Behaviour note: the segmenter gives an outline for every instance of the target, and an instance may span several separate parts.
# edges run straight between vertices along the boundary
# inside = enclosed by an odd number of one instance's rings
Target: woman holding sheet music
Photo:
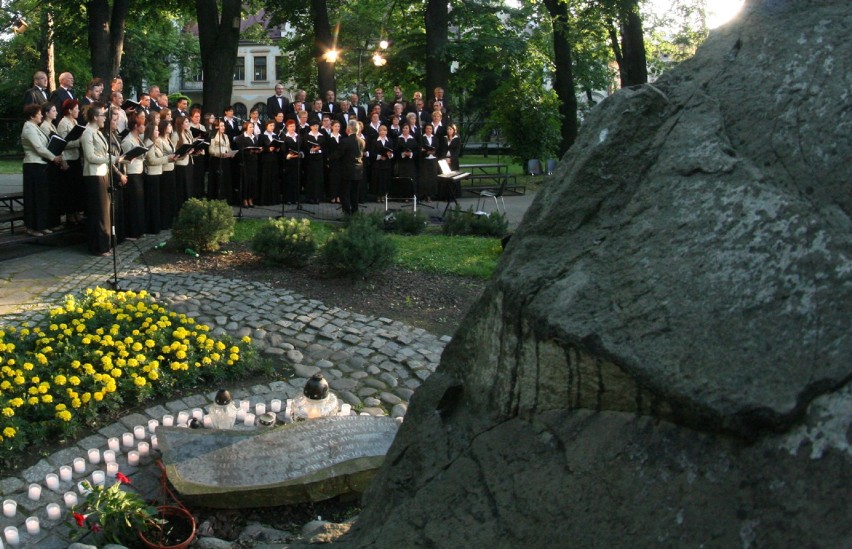
[[[131,159],[127,165],[127,175],[128,181],[124,191],[124,205],[127,239],[132,241],[139,238],[146,232],[146,216],[144,182],[144,153]],[[145,127],[143,119],[135,117],[129,121],[130,131],[122,142],[122,152],[126,155],[131,151],[140,147],[144,147],[144,133]]]
[[[301,138],[296,130],[296,121],[292,119],[287,119],[286,124],[286,132],[283,138],[284,143],[282,147],[284,157],[283,190],[283,197],[284,203],[289,205],[296,203],[300,192],[300,180],[301,159],[302,155],[300,150]]]
[[[325,144],[325,136],[318,131],[322,122],[315,117],[309,121],[310,130],[302,137],[302,147],[301,151],[304,156],[305,166],[304,170],[305,182],[304,187],[307,202],[311,204],[319,204],[324,190],[324,160],[323,151]]]
[[[217,125],[209,146],[209,165],[208,198],[212,200],[228,200],[231,193],[231,173],[232,169],[231,162],[232,152],[230,140],[226,132],[226,125],[224,121],[218,121]]]
[[[253,126],[251,122],[247,121],[242,124],[242,133],[234,139],[240,154],[242,184],[241,187],[241,197],[243,207],[254,208],[254,201],[257,196],[258,186],[258,154],[261,150],[254,135]]]
[[[86,113],[87,127],[80,139],[83,162],[83,176],[86,193],[87,231],[88,248],[91,253],[107,256],[110,250],[110,200],[109,196],[110,176],[110,149],[107,139],[101,131],[105,123],[106,112],[105,105],[100,102],[93,102]]]
[[[52,163],[47,165],[47,174],[50,191],[50,218],[51,230],[54,231],[61,229],[61,218],[67,198],[67,191],[62,184],[61,171],[67,167],[64,159],[58,163]],[[41,104],[42,110],[42,122],[40,125],[40,129],[48,139],[49,143],[51,136],[58,136],[56,129],[55,122],[58,116],[57,106],[49,102]]]
[[[47,174],[47,161],[56,164],[61,163],[61,156],[55,155],[47,149],[48,138],[42,132],[39,127],[42,121],[42,113],[41,106],[37,104],[31,104],[24,107],[24,113],[26,118],[21,135],[21,142],[24,150],[23,169],[24,219],[28,235],[39,236],[50,233],[50,192]]]
[[[111,186],[107,186],[112,193],[112,200],[108,203],[110,213],[114,212],[114,219],[112,219],[112,225],[115,230],[115,240],[118,245],[126,240],[124,208],[124,190],[127,183],[126,164],[119,161],[122,154],[121,143],[122,137],[118,130],[122,120],[118,107],[110,106],[106,115],[110,118],[108,127],[101,130],[105,135],[109,146],[109,156],[111,164]]]
[[[193,151],[193,165],[192,192],[191,197],[200,198],[205,198],[205,180],[207,168],[206,163],[206,155],[205,148],[199,148]],[[206,127],[201,122],[201,117],[202,113],[200,108],[194,107],[190,112],[190,131],[194,140],[200,139],[204,141],[208,141],[208,136]]]
[[[437,196],[437,172],[438,168],[437,163],[439,144],[438,138],[432,134],[433,127],[431,123],[424,125],[420,142],[421,158],[420,156],[419,179],[417,196],[425,201],[430,201],[432,197]]]
[[[266,121],[264,131],[258,138],[259,144],[262,148],[260,155],[260,185],[257,204],[264,205],[278,204],[281,199],[281,144],[275,131],[276,121],[271,118]]]
[[[372,170],[373,188],[375,188],[380,201],[387,194],[393,176],[394,166],[394,155],[395,144],[388,136],[388,128],[383,123],[378,130],[378,135],[371,145],[371,155],[373,166]]]
[[[185,201],[191,196],[190,192],[190,186],[192,183],[192,173],[193,167],[191,155],[187,151],[185,154],[177,156],[175,163],[175,173],[176,215]],[[182,116],[176,116],[173,123],[174,131],[171,137],[172,142],[175,148],[176,152],[185,145],[190,145],[193,141],[191,133],[189,129],[189,119]]]
[[[79,224],[82,220],[82,212],[85,206],[85,198],[82,176],[82,162],[80,156],[80,140],[78,138],[67,142],[62,155],[68,168],[60,173],[66,197],[64,204],[67,224]],[[77,100],[67,98],[62,105],[62,118],[57,127],[57,133],[61,138],[66,139],[71,131],[76,127],[79,116],[79,105]]]
[[[396,143],[397,153],[397,176],[401,178],[410,178],[416,189],[417,176],[417,159],[419,155],[419,144],[417,140],[411,133],[411,127],[408,123],[400,127],[401,134]]]
[[[446,135],[442,137],[443,143],[442,151],[443,157],[447,160],[450,167],[453,171],[459,171],[459,157],[461,150],[461,141],[457,134],[457,129],[455,124],[448,124],[446,127]]]
[[[159,190],[160,198],[160,221],[163,229],[171,229],[176,212],[175,205],[176,201],[175,192],[175,161],[174,146],[171,140],[172,131],[172,124],[170,120],[162,119],[158,126],[159,134],[155,141],[155,145],[167,160],[162,166],[162,173],[159,180],[160,186]]]
[[[159,128],[153,124],[145,127],[144,138],[144,145],[148,150],[145,155],[145,171],[144,182],[146,233],[155,234],[159,233],[162,228],[163,222],[161,218],[161,203],[160,190],[163,167],[169,160],[166,152],[158,146],[159,136]]]

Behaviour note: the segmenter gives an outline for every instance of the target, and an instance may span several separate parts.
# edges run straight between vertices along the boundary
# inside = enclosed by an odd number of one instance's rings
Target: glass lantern
[[[334,394],[330,392],[328,384],[321,373],[314,374],[306,383],[303,394],[296,398],[293,404],[293,413],[294,419],[298,421],[334,415],[338,414],[339,408],[338,399]]]
[[[211,419],[212,427],[218,429],[232,429],[235,423],[237,415],[237,409],[234,405],[229,390],[220,389],[217,393],[213,404],[209,405],[209,415]]]

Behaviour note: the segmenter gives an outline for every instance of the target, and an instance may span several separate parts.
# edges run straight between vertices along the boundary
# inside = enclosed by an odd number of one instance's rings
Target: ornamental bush
[[[33,326],[7,327],[0,328],[0,466],[8,466],[15,455],[29,445],[54,437],[72,436],[83,427],[95,427],[123,406],[145,402],[151,398],[171,396],[177,390],[214,386],[221,380],[240,378],[260,364],[248,337],[236,342],[227,336],[212,337],[208,326],[196,323],[193,318],[167,310],[144,292],[118,292],[97,288],[87,290],[83,297],[68,296],[62,306],[52,310],[44,321]]]
[[[234,233],[235,222],[231,208],[225,201],[217,200],[209,201],[205,199],[191,198],[184,203],[172,228],[172,236],[179,249],[189,248],[199,252],[206,252],[218,250],[222,244],[228,242]]]
[[[364,276],[370,273],[387,268],[392,264],[395,254],[395,245],[390,239],[376,224],[370,216],[357,214],[352,216],[345,228],[332,235],[323,247],[321,256],[324,263],[332,272],[339,274],[347,274],[351,276]]]
[[[415,212],[406,210],[400,210],[393,213],[393,218],[394,222],[392,228],[393,232],[406,235],[415,235],[420,234],[425,230],[427,223],[427,219],[425,215],[419,212]]]
[[[495,211],[488,213],[475,213],[472,206],[465,211],[458,207],[448,212],[443,228],[443,234],[451,236],[462,235],[501,237],[507,232],[508,222],[505,215]]]
[[[252,250],[271,262],[297,267],[305,265],[315,253],[317,248],[310,221],[307,219],[270,219],[255,234],[252,240]]]

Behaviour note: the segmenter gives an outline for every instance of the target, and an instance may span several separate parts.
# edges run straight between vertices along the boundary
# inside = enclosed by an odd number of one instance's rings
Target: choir
[[[365,110],[354,93],[338,103],[332,90],[309,102],[303,89],[288,99],[281,84],[275,85],[275,94],[267,99],[265,117],[253,108],[247,121],[240,120],[229,105],[219,118],[179,98],[173,110],[157,85],[138,95],[139,101],[124,101],[122,80],[113,79],[108,105],[100,100],[103,80],[92,80],[82,101],[73,98],[73,76],[63,72],[60,90],[47,98],[42,73],[36,73],[33,88],[25,94],[27,120],[22,133],[24,152],[25,225],[34,237],[51,232],[64,214],[67,224],[82,222],[84,211],[91,253],[109,254],[111,224],[119,241],[169,229],[182,204],[191,197],[226,200],[231,204],[253,209],[254,205],[339,203],[346,214],[355,212],[368,196],[381,201],[397,177],[411,181],[420,200],[445,197],[449,191],[439,184],[438,159],[445,159],[456,171],[461,147],[457,129],[449,119],[449,107],[443,91],[437,88],[427,110],[421,92],[417,92],[406,102],[398,85],[392,101],[386,101],[382,89],[375,89],[375,99]],[[47,149],[52,138],[71,136],[61,149]],[[353,151],[358,154],[357,169],[351,168]]]

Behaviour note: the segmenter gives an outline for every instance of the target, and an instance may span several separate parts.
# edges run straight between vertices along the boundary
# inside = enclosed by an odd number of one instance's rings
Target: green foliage
[[[234,220],[233,213],[229,205],[224,201],[219,200],[209,201],[205,199],[190,198],[182,207],[172,229],[172,235],[177,246],[181,249],[190,248],[199,252],[215,251],[224,243],[229,241],[234,232]]]
[[[106,485],[93,485],[85,479],[82,483],[86,491],[83,501],[72,509],[73,522],[72,527],[79,538],[89,534],[100,540],[115,544],[132,545],[137,541],[137,534],[156,526],[156,508],[149,506],[139,494],[122,488],[131,482],[129,478],[119,472],[116,482],[107,487]]]
[[[401,210],[393,212],[394,224],[391,230],[394,232],[407,235],[417,235],[422,233],[425,229],[428,221],[425,215],[419,212],[415,212],[407,210]]]
[[[356,214],[351,219],[346,228],[334,234],[326,243],[322,250],[323,263],[332,271],[336,273],[362,277],[372,272],[387,268],[392,264],[395,253],[395,244],[375,224],[368,216]]]
[[[474,212],[471,206],[466,212],[457,206],[455,209],[448,212],[443,228],[444,235],[471,235],[480,236],[501,237],[505,234],[508,227],[508,221],[504,215],[498,212],[491,212],[487,214],[479,214]]]
[[[282,219],[270,219],[257,231],[252,240],[252,250],[269,261],[290,266],[303,266],[310,260],[317,248],[313,235],[312,226],[309,220],[305,218],[298,220],[294,218]]]
[[[395,263],[399,266],[408,270],[486,279],[490,278],[503,251],[499,239],[473,236],[446,236],[434,234],[424,234],[415,236],[390,235],[396,245],[397,251]]]

